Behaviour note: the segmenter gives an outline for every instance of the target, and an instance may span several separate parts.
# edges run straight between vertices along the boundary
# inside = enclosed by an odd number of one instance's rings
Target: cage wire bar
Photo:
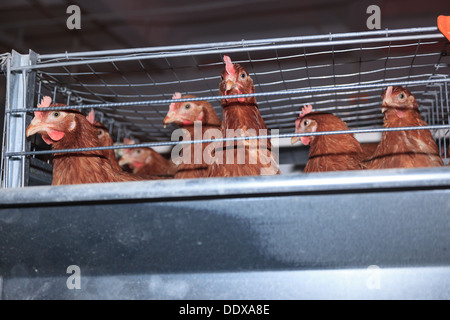
[[[29,159],[24,156],[5,156],[5,152],[10,151],[25,151],[29,149],[30,142],[26,141],[25,136],[26,125],[31,121],[31,116],[24,112],[16,113],[12,114],[8,112],[11,108],[17,108],[21,110],[26,110],[34,105],[35,79],[35,70],[17,72],[11,73],[11,67],[32,64],[36,62],[37,58],[36,54],[32,52],[26,55],[13,51],[10,57],[6,61],[7,86],[6,91],[5,112],[5,116],[2,151],[2,186],[7,188],[23,186],[27,184],[29,164]]]
[[[44,95],[50,95],[53,100],[84,111],[95,110],[97,118],[109,126],[112,136],[118,141],[125,137],[135,138],[139,143],[131,147],[174,146],[178,141],[171,141],[171,134],[175,127],[163,128],[162,122],[175,92],[194,95],[199,98],[178,101],[208,100],[219,115],[222,113],[218,86],[223,65],[223,55],[229,55],[233,62],[243,64],[255,83],[256,94],[239,96],[256,96],[260,112],[270,130],[277,129],[279,134],[267,137],[286,138],[294,136],[294,122],[303,104],[312,104],[316,111],[331,112],[347,123],[351,133],[369,133],[382,132],[381,93],[388,85],[404,85],[415,95],[420,107],[420,111],[437,141],[442,157],[447,160],[450,117],[448,88],[449,76],[449,43],[436,27],[429,27],[281,38],[134,49],[39,55],[32,52],[28,55],[13,54],[7,73],[8,82],[3,151],[2,155],[3,187],[20,187],[27,184],[25,176],[28,158],[54,153],[35,142],[32,146],[24,140],[27,114],[31,117],[36,105]]]

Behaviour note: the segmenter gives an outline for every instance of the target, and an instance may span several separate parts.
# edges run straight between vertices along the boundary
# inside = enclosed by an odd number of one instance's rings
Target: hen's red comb
[[[300,125],[301,119],[307,115],[308,114],[312,112],[312,106],[310,105],[307,105],[303,106],[302,110],[299,115],[299,118],[296,119],[295,124],[295,125],[297,129]]]
[[[177,92],[176,91],[172,97],[172,99],[181,99],[182,97],[181,93]],[[169,110],[175,110],[175,103],[171,103],[169,107]]]
[[[47,96],[44,96],[41,101],[41,102],[37,107],[39,108],[50,107],[52,101],[51,97]],[[39,111],[35,111],[34,113],[36,118],[42,118],[43,112]]]
[[[126,138],[124,138],[123,141],[125,145],[134,144],[135,144],[136,141],[132,139]]]
[[[387,97],[391,97],[393,89],[393,88],[394,87],[390,86],[386,89],[385,94],[385,98]]]
[[[86,118],[93,126],[95,122],[95,113],[93,108],[89,113],[87,117]]]
[[[300,119],[304,117],[308,114],[312,112],[312,107],[313,109],[312,105],[307,105],[303,106],[302,110],[299,115],[299,117]]]
[[[230,57],[226,55],[224,55],[223,59],[226,65],[226,69],[227,73],[232,75],[236,73],[235,69]]]
[[[132,139],[128,138],[125,138],[123,139],[124,145],[131,145],[136,143],[136,141]],[[124,151],[124,153],[128,154],[134,151],[134,148],[126,148]]]

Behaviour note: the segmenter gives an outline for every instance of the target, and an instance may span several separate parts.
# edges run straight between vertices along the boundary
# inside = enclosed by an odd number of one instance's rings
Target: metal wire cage
[[[38,101],[45,95],[50,95],[54,102],[64,103],[84,111],[95,110],[97,118],[108,127],[117,142],[126,137],[133,137],[148,146],[171,146],[178,143],[170,140],[174,127],[164,128],[162,123],[174,92],[195,95],[201,100],[209,100],[218,114],[222,113],[218,88],[225,53],[246,68],[254,81],[259,109],[269,129],[278,129],[277,138],[288,138],[294,134],[294,122],[303,104],[312,104],[315,110],[333,113],[345,121],[353,133],[383,132],[380,94],[389,84],[406,86],[417,98],[421,113],[437,141],[442,157],[447,161],[448,139],[450,119],[448,85],[450,72],[449,43],[436,27],[430,27],[281,38],[134,49],[40,55],[34,52],[24,55],[14,52],[3,56],[3,69],[7,78],[5,117],[2,151],[2,186],[8,188],[25,186],[29,184],[30,164],[38,157],[48,156],[53,152],[25,139],[25,130]],[[39,161],[41,170],[52,170],[44,163]]]

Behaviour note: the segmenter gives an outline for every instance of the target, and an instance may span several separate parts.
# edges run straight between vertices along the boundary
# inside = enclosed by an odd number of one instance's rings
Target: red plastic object
[[[438,17],[437,22],[439,30],[441,31],[446,38],[450,41],[450,16],[444,16],[442,15]]]

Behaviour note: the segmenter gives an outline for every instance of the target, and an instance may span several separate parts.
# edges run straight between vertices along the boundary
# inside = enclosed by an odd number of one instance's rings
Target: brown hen
[[[165,158],[161,154],[150,148],[127,148],[118,162],[120,167],[127,165],[132,169],[133,174],[144,179],[167,178],[173,178],[173,170],[171,161]]]
[[[108,129],[104,125],[104,124],[99,121],[95,121],[95,115],[93,109],[86,118],[96,129],[98,134],[99,146],[102,147],[109,146],[113,146],[114,142],[110,134]],[[109,149],[107,150],[102,150],[104,155],[110,162],[113,167],[118,170],[123,170],[119,165],[113,149]]]
[[[210,103],[206,101],[193,101],[191,102],[184,102],[172,103],[169,107],[169,111],[163,122],[164,126],[171,123],[177,124],[182,130],[181,134],[184,141],[201,139],[207,136],[211,131],[220,129],[221,121]],[[174,178],[178,179],[199,178],[206,177],[210,163],[208,160],[212,155],[204,155],[205,150],[209,145],[206,143],[198,143],[194,144],[186,144],[182,146],[179,159],[176,160],[178,164],[175,169]],[[192,95],[186,95],[182,96],[177,92],[173,95],[173,99],[181,99],[196,98]]]
[[[443,162],[439,155],[438,148],[429,130],[410,130],[406,131],[399,131],[383,132],[381,140],[376,149],[372,157],[368,159],[367,165],[369,169],[402,168],[428,167],[443,166]],[[388,128],[401,127],[407,127],[411,126],[415,127],[428,125],[419,114],[418,103],[412,93],[408,90],[400,86],[390,86],[382,93],[382,111],[384,114],[384,127]]]
[[[352,134],[332,134],[328,135],[322,135],[297,137],[293,137],[290,142],[294,143],[301,140],[304,145],[310,145],[309,158],[304,170],[304,173],[334,171],[359,170],[364,169],[362,162],[363,156],[363,151],[359,143]],[[296,128],[295,133],[305,133],[349,130],[346,124],[339,118],[330,113],[312,112],[312,106],[309,105],[304,107],[300,116],[295,123]]]
[[[272,151],[271,143],[269,139],[260,139],[262,140],[248,139],[250,140],[230,141],[219,144],[214,155],[215,161],[210,167],[208,171],[208,176],[215,177],[249,176],[258,175],[269,175],[280,174],[277,157]],[[223,116],[221,128],[223,138],[243,137],[248,136],[267,135],[268,133],[266,125],[259,111],[255,97],[241,97],[239,98],[226,98],[221,100],[223,111]],[[221,75],[221,81],[219,87],[219,94],[222,96],[256,93],[253,82],[246,69],[239,64],[233,64],[231,60],[228,56],[224,56],[225,67]]]
[[[36,111],[33,119],[26,132],[27,137],[39,133],[47,144],[51,144],[53,150],[88,148],[98,147],[100,143],[98,139],[97,131],[86,118],[83,114],[75,110],[66,110],[64,111]],[[91,183],[131,181],[141,180],[120,170],[115,169],[101,151],[81,151],[77,152],[60,153],[54,154],[53,161],[53,176],[52,185],[61,185]],[[51,98],[46,96],[42,100],[39,108],[62,106],[62,104],[51,104]]]

